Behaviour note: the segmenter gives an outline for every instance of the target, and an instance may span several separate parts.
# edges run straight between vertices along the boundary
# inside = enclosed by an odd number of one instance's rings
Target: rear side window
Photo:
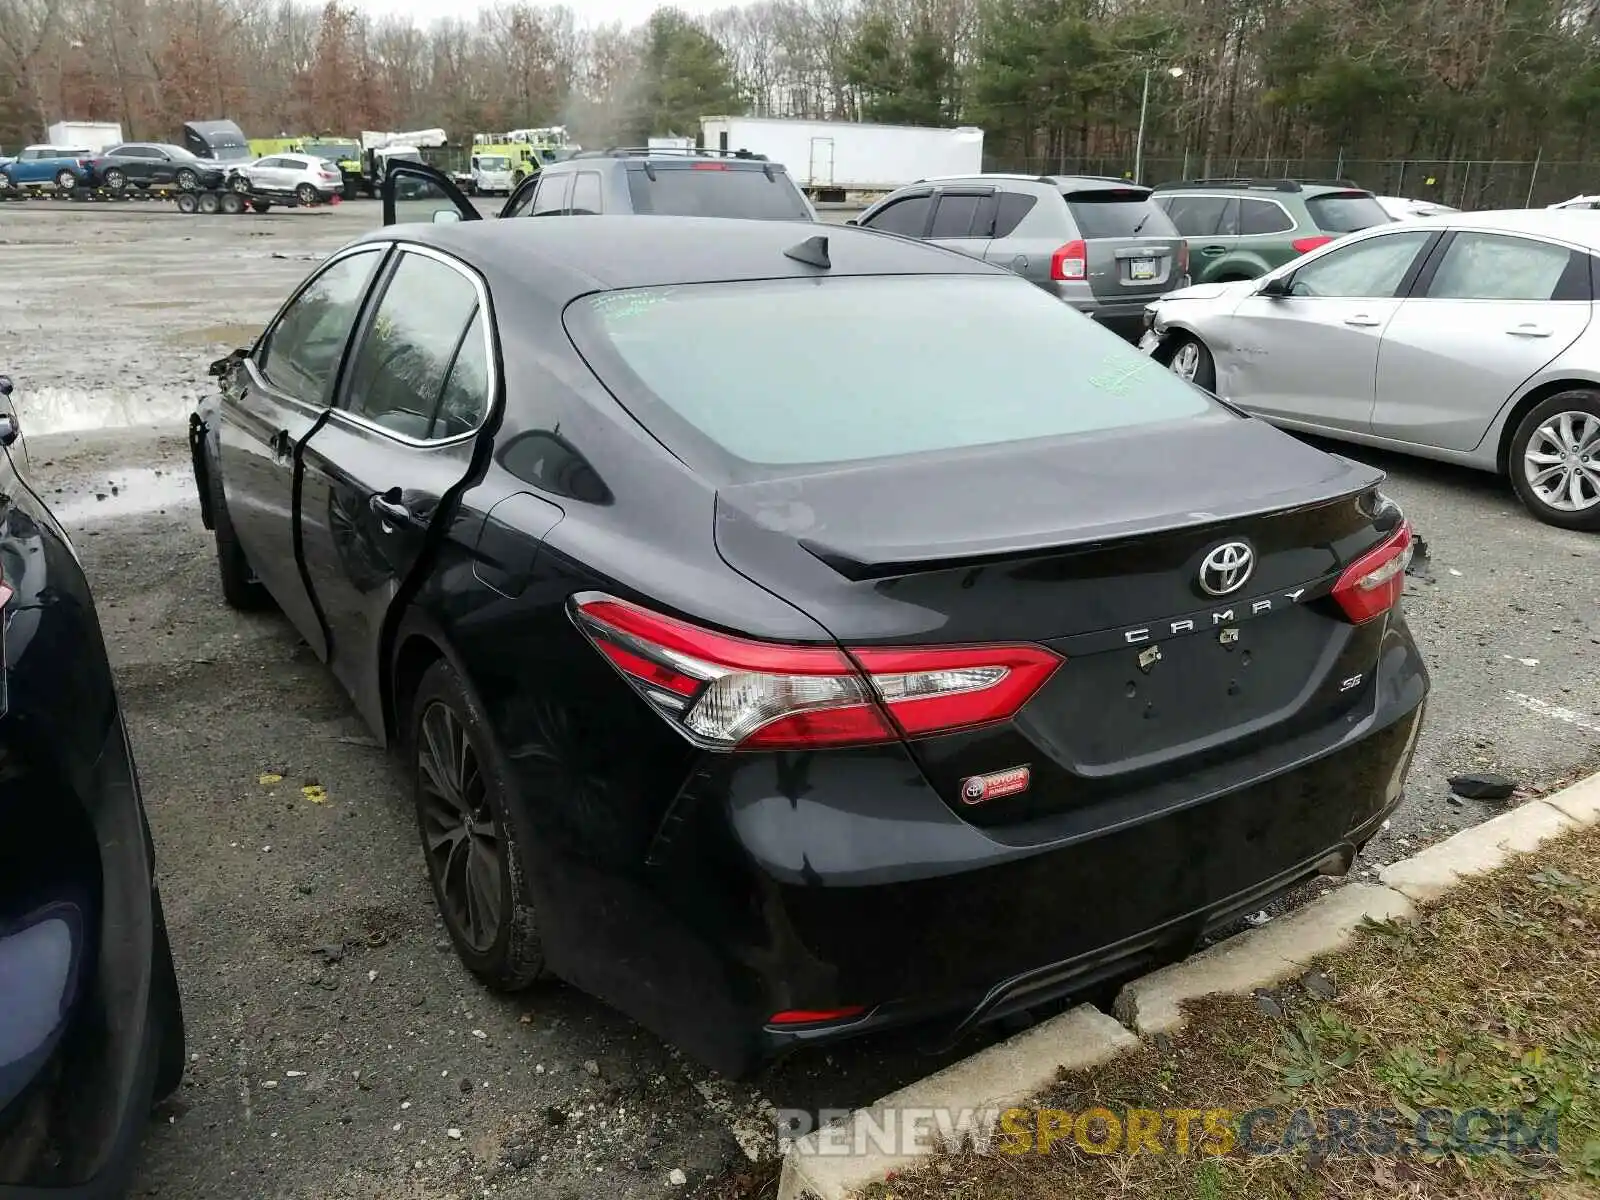
[[[1356,191],[1352,192],[1331,193],[1307,199],[1306,208],[1319,229],[1329,234],[1348,233],[1391,222],[1391,218],[1374,196],[1368,193]]]
[[[576,174],[570,206],[571,213],[585,215],[599,215],[602,211],[602,197],[601,176],[596,172],[584,171]]]
[[[537,184],[530,215],[544,215],[563,212],[568,206],[568,197],[574,180],[570,173],[543,175]]]
[[[1426,291],[1428,298],[1518,301],[1589,300],[1590,287],[1587,257],[1554,244],[1507,235],[1462,232],[1455,234]]]
[[[628,169],[628,184],[635,214],[790,220],[808,220],[810,216],[797,187],[785,172],[774,170],[770,178],[764,169],[717,162],[696,162],[685,164],[653,164],[654,181],[642,167]]]
[[[997,238],[1003,238],[1011,235],[1022,221],[1034,207],[1037,201],[1035,196],[1013,192],[1001,192],[998,197],[995,225],[991,236]]]
[[[1294,222],[1282,207],[1272,201],[1244,198],[1240,200],[1239,232],[1244,235],[1268,235],[1291,231],[1294,227]]]
[[[1214,196],[1190,196],[1178,195],[1165,199],[1165,212],[1181,236],[1189,237],[1217,236],[1221,233],[1232,199],[1228,197]]]
[[[1103,190],[1066,193],[1065,198],[1080,233],[1087,240],[1135,236],[1176,236],[1176,229],[1166,214],[1142,190],[1128,189],[1124,190]]]
[[[578,347],[615,395],[668,446],[721,461],[732,474],[769,474],[802,464],[850,462],[1068,435],[1196,417],[1217,411],[1208,398],[1101,326],[1021,279],[974,275],[833,277],[638,289],[587,296],[569,306],[565,319]],[[955,311],[964,314],[961,338],[928,339],[927,333]],[[715,363],[716,370],[685,370],[684,363]],[[758,394],[751,393],[752,378],[764,380]]]
[[[889,204],[863,224],[872,229],[912,237],[921,237],[927,226],[928,216],[932,201],[931,196],[924,195],[909,197]]]

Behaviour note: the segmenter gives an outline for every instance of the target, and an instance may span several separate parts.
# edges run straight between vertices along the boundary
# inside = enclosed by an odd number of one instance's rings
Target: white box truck
[[[979,173],[982,169],[983,131],[977,127],[941,128],[775,118],[713,116],[701,118],[704,147],[730,151],[747,150],[781,164],[804,191],[823,201],[844,201],[849,193],[882,193],[927,177]]]
[[[54,146],[87,149],[96,153],[120,143],[124,140],[120,124],[107,122],[86,122],[62,121],[50,125],[47,130],[47,142]]]

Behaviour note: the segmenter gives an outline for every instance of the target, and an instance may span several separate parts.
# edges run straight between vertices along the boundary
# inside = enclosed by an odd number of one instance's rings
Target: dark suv
[[[815,221],[816,212],[782,165],[745,151],[617,148],[580,153],[544,166],[515,189],[499,213],[500,218],[567,215],[661,215]],[[385,188],[385,222],[455,219],[439,215],[441,198],[452,203],[462,218],[472,220],[477,211],[444,174],[415,163],[395,164],[395,188]],[[390,199],[391,191],[401,200],[397,206]]]
[[[1188,242],[1195,283],[1222,282],[1255,278],[1338,237],[1393,220],[1372,193],[1347,180],[1332,181],[1228,178],[1191,180],[1157,185],[1153,196]]]
[[[1121,180],[1096,177],[985,174],[925,180],[900,188],[868,208],[850,223],[882,232],[923,239],[1012,270],[1130,340],[1142,333],[1144,306],[1165,293],[1188,284],[1187,246],[1162,210],[1151,202],[1150,189]]]

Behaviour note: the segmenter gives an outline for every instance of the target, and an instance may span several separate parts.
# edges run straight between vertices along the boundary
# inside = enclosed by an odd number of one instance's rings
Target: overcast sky
[[[459,17],[470,20],[483,5],[471,0],[353,0],[354,5],[375,16],[409,16],[418,26],[427,27],[442,17]],[[620,20],[628,27],[643,23],[663,0],[571,0],[570,5],[576,12],[580,26],[592,26]],[[692,15],[708,13],[727,6],[737,0],[676,0],[676,6]]]

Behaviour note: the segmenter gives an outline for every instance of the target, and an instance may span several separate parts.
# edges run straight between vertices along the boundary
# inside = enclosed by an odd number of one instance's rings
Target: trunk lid
[[[1092,292],[1098,299],[1130,301],[1157,296],[1171,289],[1181,272],[1179,259],[1184,242],[1166,215],[1151,199],[1144,188],[1100,188],[1065,192],[1064,198],[1086,247],[1088,275]]]
[[[1262,423],[1221,413],[1200,422],[911,458],[881,465],[723,488],[718,494],[717,545],[729,565],[806,611],[846,645],[933,645],[1022,641],[1046,644],[1066,661],[1010,722],[910,741],[913,754],[941,795],[966,818],[980,824],[1005,823],[1172,786],[1175,772],[1260,770],[1260,756],[1274,745],[1348,731],[1348,715],[1373,696],[1366,684],[1382,628],[1351,625],[1327,596],[1342,569],[1378,542],[1371,505],[1381,473],[1301,444]],[[1221,596],[1207,595],[1198,582],[1207,555],[1229,543],[1243,543],[1253,559],[1245,580]],[[1024,766],[1031,772],[1028,792],[976,808],[961,797],[971,778]]]

